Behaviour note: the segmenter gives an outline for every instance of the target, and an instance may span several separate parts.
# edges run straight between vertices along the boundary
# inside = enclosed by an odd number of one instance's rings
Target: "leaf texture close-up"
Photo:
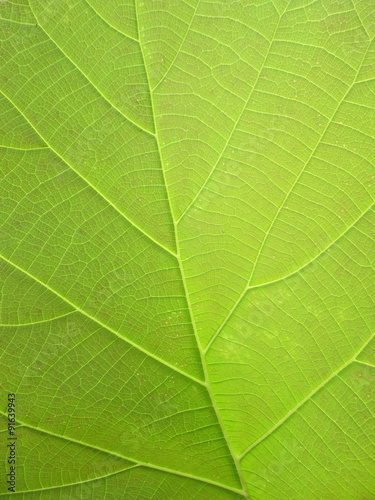
[[[0,0],[0,283],[0,428],[1,464],[0,497],[27,500],[368,500],[375,499],[375,305],[375,1],[365,0]]]

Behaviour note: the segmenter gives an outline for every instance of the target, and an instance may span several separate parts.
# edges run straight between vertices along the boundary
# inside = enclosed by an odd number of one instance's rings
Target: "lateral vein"
[[[139,466],[157,470],[175,475],[184,477],[195,480],[215,486],[243,495],[242,491],[220,483],[204,478],[172,469],[171,469],[147,462],[138,461],[121,454],[72,438],[52,432],[34,425],[28,424],[22,421],[17,418],[17,422],[22,426],[41,433],[73,443],[119,458],[135,463],[134,467]],[[7,414],[0,410],[0,414],[7,418]]]
[[[201,385],[205,386],[206,384],[200,380],[174,366],[127,338],[123,336],[118,332],[102,322],[79,307],[45,283],[41,281],[30,273],[2,255],[0,253],[0,258],[28,276],[53,293],[80,313],[98,324],[103,328],[111,332],[121,339],[125,341],[132,346],[147,355],[151,357],[160,363],[166,366],[184,376]]]
[[[149,239],[161,248],[176,258],[177,256],[174,252],[155,239],[134,222],[133,220],[126,216],[123,212],[118,209],[114,203],[113,203],[82,175],[71,165],[43,138],[39,132],[32,123],[24,114],[15,104],[4,92],[0,90],[1,94],[8,99],[8,100],[14,107],[23,117],[43,141],[47,144],[48,148],[57,156],[88,185],[100,196],[125,219],[134,227]]]
[[[268,437],[286,421],[304,405],[313,396],[319,391],[326,386],[329,382],[343,371],[347,367],[354,362],[358,362],[357,358],[367,346],[371,342],[375,336],[375,331],[370,337],[353,356],[338,369],[335,371],[312,391],[291,410],[276,424],[268,431],[239,455],[239,459],[241,460],[253,449],[257,446]]]
[[[332,116],[329,120],[310,155],[285,197],[268,228],[263,239],[255,259],[250,276],[246,285],[239,297],[226,317],[218,328],[208,344],[205,350],[206,353],[237,307],[248,290],[262,285],[251,286],[251,282],[265,243],[276,221],[278,216],[301,176],[314,155],[328,128],[334,119],[340,107],[345,100],[350,91],[356,83],[356,79],[360,71],[372,41],[370,41],[364,54],[361,62],[352,83],[347,90],[338,104]],[[338,238],[335,241],[343,236],[366,212],[372,208],[374,204],[373,204]],[[312,262],[311,261],[287,276],[290,276],[298,272]],[[335,242],[333,242],[317,256],[313,260],[317,258]],[[268,283],[280,281],[286,278],[286,276],[281,278]]]
[[[234,311],[238,306],[241,301],[246,294],[248,290],[265,287],[285,280],[297,274],[317,260],[321,256],[334,245],[350,231],[375,205],[375,200],[351,225],[347,227],[343,233],[341,234],[319,253],[312,259],[302,266],[291,273],[275,280],[254,285],[247,285],[226,317],[213,336],[205,349],[205,353],[208,350],[221,331],[232,315]]]
[[[114,476],[123,472],[131,470],[140,466],[139,464],[135,464],[126,468],[98,477],[91,478],[86,480],[78,481],[74,483],[70,483],[54,486],[43,488],[34,489],[26,490],[21,491],[17,489],[17,494],[25,494],[37,492],[49,491],[63,488],[68,487],[77,486],[89,483],[110,477]],[[0,493],[0,497],[3,496],[8,495],[8,493]]]

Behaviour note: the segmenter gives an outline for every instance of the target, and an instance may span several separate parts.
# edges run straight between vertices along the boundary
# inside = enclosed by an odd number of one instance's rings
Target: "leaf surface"
[[[367,0],[180,1],[14,0],[0,3],[1,29],[0,93],[1,217],[0,269],[2,285],[0,314],[2,391],[0,439],[7,450],[7,393],[16,393],[17,429],[17,499],[219,499],[319,499],[358,500],[375,498],[374,438],[375,294],[374,266],[375,128],[375,7]],[[3,480],[0,496],[12,496]]]

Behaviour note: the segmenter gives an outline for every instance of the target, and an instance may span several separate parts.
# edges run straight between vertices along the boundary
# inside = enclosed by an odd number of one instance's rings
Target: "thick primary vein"
[[[98,477],[91,478],[86,480],[79,481],[72,483],[68,483],[60,485],[43,488],[24,490],[17,490],[17,494],[24,494],[48,491],[69,487],[76,486],[80,486],[80,485],[89,483],[110,477],[114,476],[123,472],[128,471],[135,468],[140,467],[139,463],[134,465],[130,466],[120,470]],[[9,493],[0,493],[0,496],[9,495]]]
[[[233,127],[231,132],[220,153],[217,159],[203,184],[195,196],[177,220],[177,224],[181,221],[198,198],[210,179],[227,148],[240,120],[243,115],[252,96],[258,82],[261,74],[265,66],[267,60],[279,26],[282,18],[286,11],[291,0],[289,2],[285,10],[279,19],[269,45],[267,52],[265,56],[261,67],[258,73],[256,80],[242,109]]]
[[[141,50],[150,91],[156,138],[163,174],[171,215],[174,224],[176,245],[177,249],[177,257],[189,312],[190,317],[203,370],[205,379],[205,385],[225,441],[236,469],[238,477],[243,489],[243,494],[247,500],[250,500],[248,489],[242,473],[241,467],[232,447],[228,436],[211,388],[208,373],[207,366],[203,350],[202,350],[196,326],[187,285],[180,253],[178,231],[178,227],[177,222],[174,217],[169,189],[166,178],[161,149],[158,138],[158,130],[156,116],[154,106],[153,92],[151,88],[147,67],[143,51],[142,42],[140,41]],[[137,7],[137,0],[135,0],[136,14],[138,29],[138,33],[140,36],[140,31]]]
[[[24,114],[13,102],[9,97],[0,90],[0,92],[14,107],[23,117],[38,135],[46,144],[51,151],[57,156],[72,170],[82,179],[98,194],[113,208],[135,228],[148,238],[150,240],[176,258],[176,254],[154,238],[146,232],[124,213],[118,209],[116,205],[113,203],[102,193],[82,175],[71,165],[48,143],[34,126],[33,124]]]
[[[184,273],[183,264],[179,255],[178,257],[182,279],[188,305],[189,311],[200,356],[201,362],[203,368],[207,390],[214,410],[223,435],[233,460],[239,478],[243,488],[245,498],[250,500],[250,498],[246,482],[244,478],[240,464],[232,446],[224,425],[218,406],[217,406],[214,394],[212,390],[209,378],[205,354],[201,347],[197,330],[196,325],[186,281]],[[176,234],[176,239],[178,254],[179,252],[179,242],[177,224],[175,222]]]
[[[295,274],[308,265],[323,253],[339,239],[361,219],[374,205],[373,204],[351,225],[335,240],[332,242],[313,259],[289,275],[280,278],[271,282],[251,286],[251,281],[264,246],[270,232],[279,214],[293,190],[298,181],[315,153],[327,130],[337,113],[339,108],[344,101],[348,94],[355,84],[356,80],[372,42],[370,41],[365,52],[361,63],[354,78],[352,83],[338,104],[333,114],[322,133],[310,155],[285,197],[268,228],[263,239],[258,252],[248,281],[239,297],[221,324],[218,328],[205,349],[206,353],[241,301],[248,289],[254,288],[277,282]]]
[[[161,358],[152,353],[141,346],[135,343],[129,339],[123,336],[118,332],[107,325],[103,323],[98,319],[86,312],[78,306],[65,297],[60,294],[55,290],[45,283],[41,281],[36,277],[31,274],[27,271],[0,254],[0,258],[34,280],[36,282],[43,286],[61,299],[72,307],[77,311],[98,324],[102,327],[111,332],[121,339],[125,341],[140,351],[173,370],[188,378],[201,385],[206,386],[204,382],[170,364]]]
[[[156,465],[148,462],[139,461],[121,454],[69,437],[55,433],[34,425],[28,424],[26,422],[20,421],[17,417],[17,422],[22,426],[63,440],[80,445],[93,450],[105,453],[112,456],[132,462],[137,466],[141,466],[146,468],[153,469],[179,476],[195,480],[215,486],[243,495],[241,490],[204,478],[190,474]],[[7,418],[9,416],[1,410],[0,415],[1,415]]]
[[[338,369],[335,371],[312,391],[291,410],[276,424],[268,431],[261,437],[250,446],[243,452],[238,456],[241,461],[248,453],[262,442],[269,436],[286,421],[302,406],[314,395],[328,384],[328,382],[338,375],[347,367],[354,362],[357,362],[357,359],[356,359],[375,337],[375,331],[370,337],[353,356]]]
[[[157,146],[160,162],[162,173],[166,191],[171,217],[175,226],[174,216],[173,213],[171,199],[169,192],[169,189],[165,174],[165,170],[163,165],[163,161],[161,153],[161,149],[158,136],[156,117],[153,95],[145,57],[141,40],[140,33],[140,29],[138,13],[137,4],[137,0],[133,0],[135,1],[135,7],[136,19],[137,23],[138,35],[140,40],[139,44],[146,75],[148,87],[149,88],[151,104],[155,133],[155,138]],[[177,244],[177,235],[175,230],[176,246]],[[176,257],[178,257],[178,249]]]

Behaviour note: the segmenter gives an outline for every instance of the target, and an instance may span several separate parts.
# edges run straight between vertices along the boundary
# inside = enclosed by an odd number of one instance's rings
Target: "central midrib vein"
[[[206,388],[219,425],[224,439],[226,443],[234,464],[241,484],[243,489],[243,496],[248,500],[250,500],[249,492],[243,475],[238,456],[235,454],[228,436],[211,388],[205,357],[205,353],[202,350],[197,330],[185,277],[179,244],[178,225],[173,213],[171,198],[166,177],[158,134],[158,126],[156,118],[154,102],[154,94],[151,85],[142,44],[137,2],[139,0],[135,0],[135,10],[138,30],[139,44],[145,69],[150,95],[153,120],[154,121],[155,137],[159,154],[161,167],[170,211],[173,222],[176,246],[177,252],[176,256],[179,266],[190,317],[194,333],[204,375]]]

